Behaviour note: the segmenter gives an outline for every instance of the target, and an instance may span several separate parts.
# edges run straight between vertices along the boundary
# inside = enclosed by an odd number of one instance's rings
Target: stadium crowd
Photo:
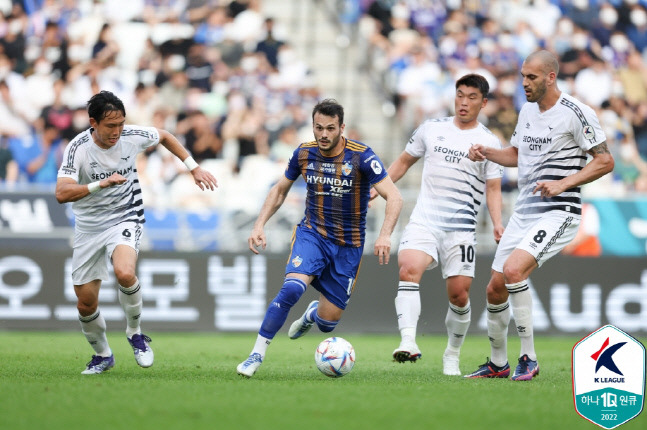
[[[261,14],[261,2],[257,0],[226,1],[210,0],[118,0],[104,1],[82,0],[52,1],[48,0],[0,1],[0,113],[1,157],[0,176],[4,182],[18,186],[25,183],[54,184],[65,145],[79,132],[89,126],[85,103],[98,90],[109,90],[125,101],[128,123],[151,125],[171,131],[186,145],[198,162],[216,161],[212,166],[225,189],[228,177],[238,173],[243,165],[275,160],[285,161],[287,152],[296,146],[301,129],[309,130],[309,113],[318,98],[307,67],[275,26],[273,19]],[[141,158],[138,169],[143,187],[149,192],[145,199],[148,205],[214,207],[224,200],[221,192],[217,201],[199,200],[182,189],[186,169],[160,146]],[[255,155],[262,161],[246,162]]]
[[[573,1],[547,0],[470,1],[408,0],[356,1],[355,14],[346,12],[343,17],[359,24],[359,31],[367,46],[364,66],[375,72],[397,107],[397,120],[411,131],[425,118],[451,115],[454,81],[469,71],[481,74],[490,82],[491,94],[481,120],[506,143],[514,130],[518,112],[525,99],[519,73],[521,63],[528,54],[540,48],[552,50],[560,59],[559,88],[590,105],[597,111],[608,138],[608,145],[616,160],[614,175],[588,189],[588,195],[622,196],[629,192],[647,192],[647,6],[646,0],[577,0]],[[514,189],[514,171],[508,169],[507,189]]]
[[[0,0],[0,183],[15,187],[25,183],[54,184],[65,144],[88,124],[85,102],[100,89],[112,91],[125,102],[128,122],[165,128],[179,137],[200,163],[206,163],[219,180],[221,193],[206,197],[187,192],[185,168],[159,146],[140,159],[138,168],[147,206],[203,208],[239,205],[244,209],[245,197],[255,197],[249,211],[256,211],[258,202],[248,182],[272,182],[282,171],[295,145],[311,138],[310,111],[320,96],[311,67],[299,57],[280,18],[263,15],[262,0]],[[598,193],[615,196],[647,191],[647,0],[508,0],[504,1],[414,0],[347,0],[332,2],[338,9],[339,24],[363,50],[357,66],[377,77],[397,108],[395,118],[409,134],[424,118],[451,115],[455,79],[468,72],[484,74],[493,89],[481,120],[506,142],[512,133],[524,97],[519,78],[520,62],[539,46],[560,55],[560,88],[596,108],[604,127],[617,165],[612,179],[595,187]],[[507,171],[506,190],[514,189],[514,170]]]

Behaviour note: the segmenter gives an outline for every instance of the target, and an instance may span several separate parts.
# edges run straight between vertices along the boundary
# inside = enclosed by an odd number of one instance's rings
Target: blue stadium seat
[[[202,250],[215,251],[219,249],[218,236],[218,229],[220,225],[221,217],[219,213],[214,211],[208,212],[186,212],[186,220],[191,233],[190,233],[196,248]]]
[[[160,251],[175,251],[175,238],[178,232],[179,226],[179,218],[176,211],[147,208],[145,213],[146,217],[146,222],[144,228],[144,234],[148,239],[151,250]]]

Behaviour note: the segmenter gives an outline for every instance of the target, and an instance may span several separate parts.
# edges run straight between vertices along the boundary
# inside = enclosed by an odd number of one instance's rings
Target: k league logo
[[[574,346],[572,353],[573,389],[575,409],[579,415],[599,426],[608,429],[612,429],[638,416],[643,409],[645,385],[645,349],[641,342],[614,326],[608,325],[599,329],[583,339]]]
[[[609,344],[609,337],[604,342],[602,346],[598,351],[591,355],[592,359],[596,360],[596,364],[595,369],[596,374],[601,367],[605,367],[610,371],[618,375],[623,376],[623,373],[619,370],[617,366],[613,360],[613,355],[623,346],[628,342],[623,342],[615,344],[608,348]],[[614,381],[612,382],[624,382],[624,377],[622,380]],[[599,378],[596,378],[597,382],[599,382]]]

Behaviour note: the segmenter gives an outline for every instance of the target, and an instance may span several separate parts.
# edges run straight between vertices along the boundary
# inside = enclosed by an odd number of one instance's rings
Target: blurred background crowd
[[[326,20],[328,27],[312,29],[320,34],[314,45],[327,45],[334,50],[354,49],[343,65],[372,86],[376,102],[359,105],[375,123],[396,131],[387,137],[375,134],[376,126],[347,123],[346,136],[369,143],[388,165],[399,154],[412,131],[423,119],[453,115],[454,81],[467,72],[481,73],[491,84],[490,100],[480,119],[506,143],[512,133],[520,106],[525,102],[519,72],[522,60],[538,47],[552,50],[560,59],[559,89],[579,98],[597,111],[616,162],[614,174],[585,188],[585,197],[620,197],[647,193],[647,0],[488,0],[273,0],[0,0],[0,182],[4,189],[54,185],[64,146],[78,133],[90,126],[84,104],[98,90],[111,90],[125,102],[128,123],[161,127],[175,134],[191,151],[195,159],[215,174],[221,184],[217,193],[196,193],[184,166],[160,146],[140,156],[138,167],[146,205],[153,208],[234,209],[251,214],[256,213],[270,184],[281,174],[292,151],[300,142],[312,140],[310,110],[319,99],[332,96],[348,107],[353,91],[338,95],[321,83],[324,76],[342,68],[337,62],[330,68],[331,55],[314,55],[316,46],[305,45],[304,29],[294,23],[304,17],[294,12],[307,3],[308,24]],[[516,185],[514,169],[507,169],[503,189],[513,194]],[[418,183],[403,184],[416,192]],[[303,213],[300,200],[295,212]]]
[[[528,54],[540,48],[554,52],[560,60],[559,88],[595,108],[607,134],[609,146],[617,161],[614,177],[605,179],[606,183],[590,187],[589,193],[619,197],[629,192],[647,192],[647,14],[645,1],[633,0],[602,1],[598,0],[551,1],[547,0],[457,1],[412,0],[408,1],[365,1],[362,18],[371,17],[359,28],[369,47],[366,66],[377,71],[382,84],[392,96],[397,109],[397,120],[411,130],[425,118],[452,115],[453,109],[454,81],[465,73],[472,72],[484,75],[490,84],[491,94],[482,121],[506,143],[514,129],[519,109],[525,101],[519,73],[521,63]],[[514,172],[507,172],[510,188],[514,187]]]

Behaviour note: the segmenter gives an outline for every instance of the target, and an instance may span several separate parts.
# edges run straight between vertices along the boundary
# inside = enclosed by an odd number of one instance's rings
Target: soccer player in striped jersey
[[[249,357],[237,366],[237,374],[248,377],[253,376],[263,362],[268,345],[285,322],[290,310],[297,302],[310,284],[319,292],[319,299],[310,303],[301,317],[292,323],[287,334],[293,340],[304,335],[315,324],[324,334],[334,330],[350,298],[356,282],[364,245],[366,216],[371,188],[375,188],[386,201],[385,214],[380,233],[373,247],[380,264],[388,264],[391,245],[390,237],[396,224],[402,205],[402,198],[379,158],[367,145],[344,137],[344,109],[335,100],[326,99],[316,105],[312,111],[314,141],[301,144],[292,154],[283,177],[270,190],[248,239],[249,250],[257,254],[266,247],[265,224],[283,203],[294,181],[301,175],[307,186],[305,216],[295,228],[282,288],[270,304]]]
[[[142,292],[135,271],[142,228],[145,218],[135,160],[138,153],[159,143],[183,161],[192,174],[197,186],[204,190],[213,190],[217,185],[216,178],[197,164],[178,140],[166,130],[125,124],[126,110],[121,100],[111,92],[101,91],[88,101],[87,108],[91,127],[78,135],[67,145],[59,171],[55,193],[59,203],[71,203],[75,218],[75,227],[72,266],[72,275],[82,331],[95,352],[82,374],[99,374],[114,367],[114,357],[106,337],[106,323],[99,309],[98,298],[101,282],[108,279],[108,270],[111,262],[119,285],[118,297],[126,316],[126,336],[133,350],[137,363],[142,367],[151,367],[155,355],[149,345],[150,338],[141,332],[140,319],[142,308]]]
[[[511,380],[520,381],[532,380],[539,372],[533,337],[532,299],[527,280],[531,273],[564,248],[576,235],[581,217],[581,186],[595,180],[612,171],[614,162],[606,144],[606,137],[592,108],[558,89],[556,79],[559,67],[556,57],[548,51],[542,50],[529,54],[520,69],[527,102],[520,111],[517,125],[511,139],[511,146],[499,150],[475,144],[470,150],[470,159],[478,162],[486,159],[507,167],[518,167],[519,194],[513,213],[499,244],[493,261],[491,278],[487,288],[487,321],[492,357],[466,378],[507,377],[510,372],[507,356],[507,335],[511,306],[521,343],[520,356]],[[587,154],[592,157],[587,164]]]
[[[424,121],[414,132],[405,149],[387,171],[396,183],[419,159],[424,158],[421,188],[416,205],[401,238],[398,254],[399,282],[395,305],[401,342],[393,353],[394,360],[400,362],[415,361],[422,356],[416,342],[416,330],[421,308],[419,289],[421,279],[425,271],[434,268],[440,263],[449,301],[445,322],[448,335],[448,343],[443,355],[443,372],[447,375],[460,375],[459,354],[471,320],[469,292],[475,269],[475,256],[477,215],[482,202],[486,200],[493,227],[494,240],[499,241],[504,229],[501,217],[501,187],[502,167],[490,161],[474,163],[467,158],[470,145],[478,144],[497,149],[501,146],[498,138],[477,120],[478,114],[486,106],[489,87],[487,80],[481,75],[467,74],[455,82],[455,116]]]

